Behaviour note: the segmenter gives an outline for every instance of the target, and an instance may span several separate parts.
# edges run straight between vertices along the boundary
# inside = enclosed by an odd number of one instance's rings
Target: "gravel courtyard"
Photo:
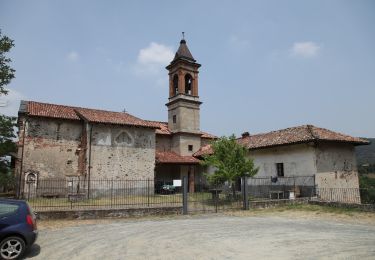
[[[375,226],[371,223],[363,223],[359,224],[354,221],[349,222],[337,220],[319,219],[300,217],[289,218],[284,216],[278,217],[273,215],[245,216],[213,215],[133,220],[109,220],[81,225],[41,229],[39,239],[28,254],[28,258],[37,259],[375,259]]]

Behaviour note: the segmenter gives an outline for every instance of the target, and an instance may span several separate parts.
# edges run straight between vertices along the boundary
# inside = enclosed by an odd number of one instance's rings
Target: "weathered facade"
[[[187,176],[190,193],[194,191],[196,184],[204,182],[203,170],[199,163],[202,155],[213,153],[210,144],[216,137],[200,130],[200,107],[202,103],[199,97],[198,76],[200,66],[193,57],[183,38],[175,57],[167,67],[169,78],[169,96],[166,104],[168,113],[167,122],[142,120],[127,113],[100,110],[28,101],[22,101],[19,112],[19,139],[18,160],[16,164],[16,174],[19,181],[19,192],[23,192],[30,184],[29,179],[67,179],[85,183],[95,179],[154,180],[156,185],[172,184],[173,180]],[[324,129],[308,125],[254,135],[245,134],[237,141],[249,149],[249,156],[254,159],[255,165],[259,167],[258,177],[283,176],[314,176],[317,187],[341,187],[358,188],[358,176],[354,153],[354,146],[368,143],[363,140]]]
[[[194,191],[195,182],[202,180],[201,168],[199,164],[199,160],[192,156],[194,152],[198,151],[202,144],[206,144],[217,137],[200,131],[200,104],[198,93],[198,69],[201,65],[196,62],[183,39],[174,59],[167,68],[170,79],[168,106],[168,122],[146,121],[125,113],[107,111],[43,103],[31,101],[22,101],[19,112],[19,140],[18,159],[16,170],[20,186],[20,192],[25,191],[30,184],[29,179],[57,179],[78,180],[79,185],[85,185],[91,180],[102,179],[141,180],[153,180],[162,184],[170,183],[175,179],[180,179],[184,176],[188,177],[190,191]],[[34,180],[33,185],[38,185]]]
[[[260,169],[255,177],[299,177],[314,176],[313,183],[307,184],[317,187],[323,198],[329,194],[325,194],[325,189],[339,188],[348,189],[340,191],[340,200],[348,202],[360,202],[358,174],[354,150],[355,145],[369,144],[366,140],[346,135],[310,125],[294,127],[262,134],[251,135],[246,133],[237,141],[249,149],[248,156],[254,160],[254,165]],[[209,145],[202,148],[194,155],[198,157],[204,154],[209,154],[213,152]],[[349,191],[354,192],[354,188],[357,194],[344,194]]]

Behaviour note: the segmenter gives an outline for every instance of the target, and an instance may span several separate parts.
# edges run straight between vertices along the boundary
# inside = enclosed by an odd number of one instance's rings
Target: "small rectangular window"
[[[188,149],[189,151],[193,151],[193,145],[188,145]]]
[[[276,163],[277,176],[280,177],[284,177],[284,167],[283,163]]]
[[[176,115],[173,115],[173,123],[176,123],[177,120]]]

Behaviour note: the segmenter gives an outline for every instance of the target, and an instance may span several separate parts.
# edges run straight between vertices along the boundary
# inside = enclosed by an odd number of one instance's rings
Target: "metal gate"
[[[183,213],[186,214],[197,212],[209,213],[211,212],[215,213],[220,212],[226,210],[236,210],[245,208],[249,207],[245,205],[247,201],[245,194],[247,194],[245,185],[239,190],[227,185],[223,184],[209,184],[201,184],[195,186],[195,192],[188,193],[187,180],[186,176],[183,179]],[[245,183],[244,179],[241,183]]]

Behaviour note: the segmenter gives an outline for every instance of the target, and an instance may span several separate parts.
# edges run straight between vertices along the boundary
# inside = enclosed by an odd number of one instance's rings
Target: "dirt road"
[[[290,218],[270,216],[241,216],[207,215],[209,216],[183,217],[149,220],[118,221],[114,220],[104,223],[83,225],[41,230],[37,243],[29,253],[29,258],[36,259],[375,259],[375,226],[370,224],[360,224],[335,221],[300,218]]]

